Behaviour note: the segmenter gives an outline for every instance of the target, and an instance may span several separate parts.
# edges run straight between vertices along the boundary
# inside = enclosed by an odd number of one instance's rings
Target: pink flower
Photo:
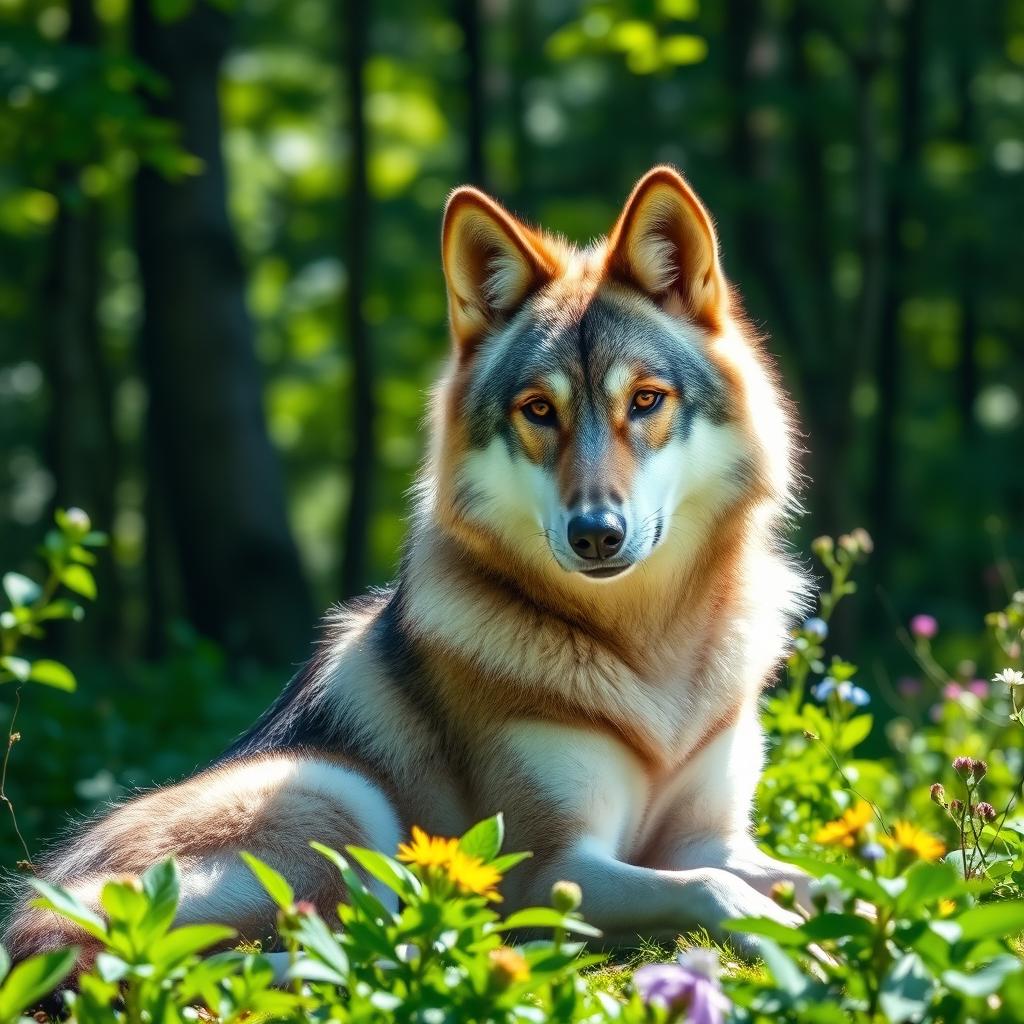
[[[989,687],[987,681],[982,679],[973,679],[967,684],[967,688],[970,693],[982,700],[986,699],[989,695]]]
[[[661,1007],[673,1014],[673,1019],[679,1019],[675,1016],[685,1011],[687,1024],[723,1024],[732,1004],[722,992],[717,982],[717,956],[713,951],[698,949],[681,953],[676,964],[655,964],[641,967],[634,976],[634,984],[643,1002]]]
[[[935,637],[938,631],[938,622],[933,616],[925,614],[917,614],[910,621],[910,630],[913,636],[920,639],[931,639]]]
[[[964,691],[959,684],[951,681],[944,685],[942,692],[943,698],[947,701],[958,701]]]

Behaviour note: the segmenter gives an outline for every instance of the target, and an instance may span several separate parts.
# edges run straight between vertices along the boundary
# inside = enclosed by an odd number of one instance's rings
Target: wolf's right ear
[[[461,346],[472,346],[489,326],[512,313],[529,295],[553,277],[553,267],[533,233],[495,202],[474,187],[462,187],[452,193],[446,206],[442,231],[442,260],[447,288],[450,322],[454,339]]]

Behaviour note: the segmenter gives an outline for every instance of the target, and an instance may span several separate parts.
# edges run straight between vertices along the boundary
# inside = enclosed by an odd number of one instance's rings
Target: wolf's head
[[[612,585],[639,566],[670,565],[685,551],[693,552],[715,523],[737,507],[780,506],[788,496],[790,443],[781,396],[755,341],[744,334],[719,263],[715,230],[704,207],[680,174],[661,166],[639,181],[608,237],[582,251],[525,226],[484,194],[468,187],[452,194],[445,213],[442,248],[454,349],[450,370],[437,394],[431,502],[432,518],[489,561],[515,573],[530,572],[563,585],[588,587],[601,580]]]

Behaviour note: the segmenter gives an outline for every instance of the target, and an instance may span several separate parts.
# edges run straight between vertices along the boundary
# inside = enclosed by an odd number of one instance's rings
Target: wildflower
[[[769,893],[770,898],[778,905],[791,910],[795,906],[796,898],[796,892],[795,885],[789,881],[780,881],[773,884]]]
[[[551,894],[552,906],[561,913],[569,913],[578,909],[582,902],[582,890],[578,884],[570,881],[563,880],[553,883]]]
[[[948,917],[957,910],[957,904],[955,900],[948,898],[941,898],[938,903],[938,911],[940,917]]]
[[[644,1003],[677,1012],[685,1009],[687,1024],[723,1024],[731,1007],[731,1002],[722,992],[717,981],[718,961],[714,951],[705,949],[691,949],[681,954],[675,964],[648,965],[639,969],[634,976],[634,984]]]
[[[958,816],[964,809],[964,805],[962,800],[955,798],[950,801],[948,808],[951,813]]]
[[[856,527],[851,533],[851,538],[861,553],[870,554],[873,550],[873,541],[869,533],[863,527]]]
[[[942,841],[921,829],[909,821],[901,820],[894,823],[891,835],[883,836],[882,842],[891,849],[910,853],[921,860],[932,861],[939,859],[945,852],[946,848]]]
[[[872,816],[872,807],[865,801],[861,800],[853,807],[846,810],[837,820],[827,823],[818,830],[814,837],[815,842],[825,845],[840,845],[850,849],[854,846],[856,838],[869,822]]]
[[[814,639],[820,642],[825,640],[828,635],[828,627],[826,622],[820,617],[812,617],[803,622],[802,631]]]
[[[412,831],[413,842],[400,844],[397,856],[399,860],[426,868],[448,866],[458,846],[458,840],[430,836],[418,826],[413,826]]]
[[[859,852],[861,859],[869,863],[876,863],[884,858],[886,854],[884,847],[880,844],[876,842],[870,842],[862,846]]]
[[[935,782],[930,788],[930,797],[933,802],[941,806],[946,806],[944,797],[945,791],[941,783]]]
[[[90,518],[86,512],[80,508],[76,507],[71,507],[66,510],[64,514],[64,522],[76,535],[83,536],[89,532],[91,528],[91,523]]]
[[[919,679],[912,677],[902,677],[897,684],[897,688],[902,697],[909,698],[913,698],[919,695],[922,691],[922,684]]]
[[[972,809],[974,815],[985,822],[990,822],[996,819],[998,813],[995,807],[990,803],[983,801],[975,805]]]
[[[927,614],[917,614],[910,621],[910,631],[915,638],[929,640],[935,637],[938,631],[938,623],[935,617]]]
[[[974,759],[972,767],[972,773],[974,776],[975,780],[981,780],[988,773],[988,765],[984,760],[978,759]]]
[[[952,761],[952,766],[958,774],[972,774],[974,766],[974,759],[964,756],[959,756]]]
[[[871,699],[867,691],[848,680],[837,681],[831,677],[825,677],[822,681],[812,688],[812,694],[817,701],[824,702],[833,691],[840,701],[859,707],[867,705]]]
[[[1024,672],[1009,668],[1005,668],[993,677],[992,682],[997,683],[1003,683],[1012,687],[1024,686]]]
[[[507,946],[501,946],[491,950],[488,955],[492,979],[499,989],[505,989],[511,985],[525,981],[529,978],[530,970],[528,962],[519,952]]]
[[[944,699],[951,702],[959,700],[963,693],[961,686],[957,682],[950,681],[943,686],[942,693]]]
[[[447,865],[447,875],[463,891],[478,895],[492,901],[500,901],[501,897],[495,888],[501,878],[500,872],[480,859],[466,854],[456,848]]]
[[[989,695],[989,687],[987,681],[980,679],[973,679],[967,685],[968,691],[980,700],[986,699]]]
[[[825,555],[830,554],[834,549],[834,542],[831,536],[821,536],[811,541],[811,548],[814,553],[823,558]]]

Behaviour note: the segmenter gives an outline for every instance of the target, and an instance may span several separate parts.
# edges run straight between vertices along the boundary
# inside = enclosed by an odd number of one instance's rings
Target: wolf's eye
[[[554,408],[551,403],[543,399],[535,399],[523,406],[523,412],[527,419],[538,424],[548,426],[553,426],[556,421],[556,416]]]
[[[656,391],[647,389],[643,389],[638,391],[634,394],[630,412],[635,415],[643,415],[648,413],[655,409],[661,402],[663,398],[663,393]]]

